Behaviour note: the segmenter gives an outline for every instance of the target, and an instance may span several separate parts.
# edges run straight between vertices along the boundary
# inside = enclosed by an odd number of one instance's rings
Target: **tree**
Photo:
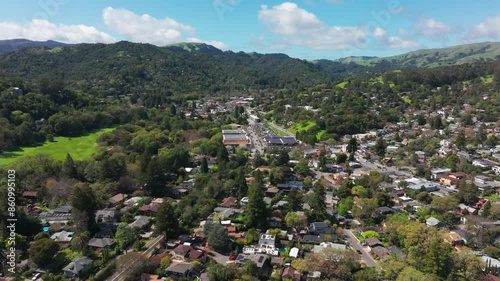
[[[374,219],[376,214],[376,210],[378,207],[376,200],[377,199],[367,198],[361,198],[358,204],[354,205],[352,210],[353,216],[367,223]]]
[[[429,193],[424,191],[425,192],[421,192],[416,196],[416,200],[422,203],[427,204],[431,203],[432,199],[432,198]]]
[[[321,272],[324,277],[331,279],[335,278],[341,280],[350,280],[352,277],[354,272],[360,268],[359,257],[353,250],[342,250],[330,248],[326,248],[318,253],[311,253],[306,256],[306,260],[307,260],[310,268]]]
[[[354,281],[376,281],[380,280],[380,275],[378,271],[374,268],[366,268],[359,271],[354,274]]]
[[[465,281],[473,280],[477,280],[482,273],[482,269],[486,266],[484,262],[476,255],[470,251],[463,250],[453,255],[453,266],[454,264],[456,274],[464,278]]]
[[[171,203],[164,201],[160,206],[157,213],[155,220],[156,232],[164,234],[166,239],[170,239],[174,238],[178,231],[179,227],[179,223],[178,218],[176,214],[175,207]]]
[[[83,253],[86,251],[88,242],[89,242],[90,238],[90,233],[87,231],[83,231],[85,232],[78,233],[74,236],[70,243],[71,247],[71,249],[77,251],[81,253]]]
[[[122,223],[118,225],[115,235],[115,239],[117,242],[120,248],[123,249],[127,246],[131,244],[136,240],[137,240],[137,235],[136,231],[132,228],[129,227],[127,223]]]
[[[301,176],[305,176],[309,174],[308,160],[305,158],[301,158],[303,159],[300,159],[298,164],[297,164],[295,168],[296,172],[300,174]]]
[[[441,196],[435,196],[432,200],[431,204],[432,208],[439,212],[440,213],[442,213],[455,210],[458,208],[459,202],[457,198],[453,196],[439,197]]]
[[[232,271],[229,270],[226,266],[217,263],[210,265],[208,268],[208,277],[210,281],[230,281],[235,280],[235,276]]]
[[[458,195],[460,201],[466,204],[470,205],[475,203],[478,201],[479,191],[477,187],[477,186],[472,183],[468,184],[464,178],[457,183]]]
[[[96,197],[93,190],[90,186],[86,185],[82,185],[75,188],[72,196],[70,201],[72,206],[73,220],[75,224],[76,232],[90,231],[91,233],[94,228],[95,222],[95,213],[97,209],[97,202]]]
[[[379,137],[376,142],[373,148],[375,153],[379,156],[382,157],[385,155],[386,151],[386,145],[384,139],[381,137]]]
[[[349,211],[351,211],[354,205],[354,202],[352,197],[347,197],[340,200],[337,206],[337,212],[338,214],[343,216],[347,215]]]
[[[62,167],[62,171],[63,175],[64,175],[71,178],[77,178],[77,172],[75,164],[70,154],[68,153]]]
[[[261,186],[255,180],[250,186],[248,193],[248,198],[249,202],[245,210],[245,223],[247,227],[252,228],[252,227],[264,229],[267,225],[268,211],[266,204],[263,200],[264,198],[264,192]]]
[[[301,210],[302,202],[302,195],[298,189],[299,188],[293,187],[288,194],[285,199],[288,203],[288,209],[292,211],[298,211],[300,208]]]
[[[225,227],[220,224],[216,223],[207,223],[205,226],[205,233],[207,237],[207,242],[210,247],[217,252],[226,254],[229,249],[231,245],[231,240],[227,233]]]
[[[357,139],[355,138],[351,138],[348,143],[347,148],[347,152],[352,153],[356,151],[358,146]]]
[[[165,257],[161,259],[160,264],[160,266],[164,269],[168,268],[172,263],[172,260],[170,256],[165,256]]]
[[[325,201],[326,197],[326,193],[322,184],[318,181],[314,184],[313,189],[313,195],[311,207],[311,218],[310,216],[311,221],[324,221],[326,218],[327,213],[326,212],[326,203]]]
[[[298,231],[307,225],[307,218],[305,215],[297,213],[298,212],[289,212],[285,217],[285,223],[288,227],[297,229]]]
[[[455,141],[455,145],[459,148],[463,149],[466,145],[467,142],[464,130],[462,129],[460,129],[456,137]]]
[[[205,156],[202,160],[200,169],[201,171],[201,173],[208,173],[208,164],[207,159]]]
[[[336,163],[339,164],[345,163],[348,160],[348,156],[344,153],[340,153],[336,155]]]
[[[53,260],[54,255],[59,251],[59,247],[57,243],[53,240],[48,238],[43,238],[33,242],[29,250],[29,255],[31,260],[38,265],[43,265]]]

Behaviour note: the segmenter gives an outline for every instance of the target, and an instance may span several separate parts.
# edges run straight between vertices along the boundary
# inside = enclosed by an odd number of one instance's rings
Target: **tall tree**
[[[53,260],[54,255],[58,252],[59,248],[58,244],[53,240],[49,238],[44,238],[34,241],[29,250],[29,256],[32,261],[38,265],[43,265],[48,263]]]
[[[264,197],[264,192],[262,187],[255,180],[250,186],[248,192],[248,198],[249,202],[245,210],[245,223],[248,228],[258,228],[263,229],[267,227],[268,210],[265,202],[263,201]]]
[[[165,202],[160,205],[155,220],[156,232],[160,233],[165,235],[166,239],[174,238],[177,233],[178,233],[179,223],[175,208],[171,203]]]
[[[65,160],[62,167],[62,171],[63,175],[64,175],[71,178],[77,178],[77,170],[74,162],[70,154],[68,153],[66,156]]]
[[[95,213],[97,209],[97,200],[95,194],[93,190],[89,185],[85,185],[75,187],[73,194],[71,198],[71,204],[73,208],[72,212],[76,230],[78,232],[88,231],[92,233],[94,229],[95,223]]]
[[[327,216],[326,209],[326,203],[325,201],[326,197],[326,193],[324,188],[322,184],[318,181],[313,185],[313,196],[311,208],[312,208],[311,213],[310,219],[313,221],[323,221],[325,220]]]
[[[205,156],[202,160],[200,168],[202,174],[203,173],[208,173],[208,164],[207,159]]]
[[[302,203],[302,195],[298,189],[299,188],[293,187],[288,194],[285,199],[288,203],[288,209],[291,211],[297,211],[301,209]]]
[[[376,141],[374,148],[373,148],[375,153],[379,156],[383,157],[385,155],[386,151],[386,145],[384,139],[381,137],[379,137]]]

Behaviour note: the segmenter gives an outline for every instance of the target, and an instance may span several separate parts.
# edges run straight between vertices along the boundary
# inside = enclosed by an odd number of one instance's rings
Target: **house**
[[[295,281],[300,281],[302,276],[301,273],[292,267],[290,266],[288,266],[283,269],[283,271],[281,276],[283,280],[284,279]]]
[[[114,208],[111,208],[107,209],[99,210],[96,212],[95,219],[96,223],[103,223],[116,222],[118,213],[116,209]]]
[[[349,246],[342,244],[327,242],[323,242],[319,244],[321,245],[314,245],[313,249],[311,250],[315,253],[319,253],[323,251],[324,249],[329,248],[340,250],[347,250]]]
[[[134,219],[135,219],[131,224],[130,222],[129,227],[133,228],[137,228],[141,229],[145,227],[145,226],[149,224],[149,218],[146,216],[135,216]]]
[[[65,205],[53,209],[51,213],[54,214],[70,214],[72,210],[72,207],[67,205]]]
[[[142,213],[146,215],[152,215],[157,212],[158,212],[159,208],[159,205],[155,204],[148,204],[150,205],[145,205],[139,208],[139,211]]]
[[[431,169],[431,178],[435,180],[439,179],[440,177],[448,174],[451,173],[451,169],[447,168],[440,168],[436,169]]]
[[[429,226],[437,226],[441,223],[440,222],[437,218],[433,217],[428,217],[430,218],[426,219],[426,224]]]
[[[312,222],[308,228],[308,233],[311,234],[319,235],[320,234],[334,234],[335,232],[335,230],[329,225],[324,222]]]
[[[366,245],[370,248],[370,249],[378,246],[383,246],[383,244],[376,238],[371,237],[366,239],[365,240]]]
[[[156,266],[160,265],[162,259],[166,257],[172,257],[172,255],[168,253],[163,253],[157,254],[153,256],[148,260],[150,261],[152,265],[156,265]]]
[[[308,281],[316,280],[320,280],[321,276],[321,272],[319,271],[311,271],[309,272],[308,273],[306,279]]]
[[[265,247],[270,246],[275,247],[275,243],[276,235],[272,234],[261,234],[260,238],[259,239],[259,244],[261,247]]]
[[[124,203],[125,199],[129,197],[127,196],[129,195],[120,193],[118,194],[117,194],[108,199],[108,202],[110,206],[115,206],[119,204]]]
[[[174,276],[180,278],[184,278],[190,276],[193,270],[193,265],[189,263],[181,262],[173,262],[165,271],[167,275]]]
[[[37,192],[33,191],[25,191],[22,193],[22,197],[27,200],[29,200],[33,202],[37,200],[38,196]]]
[[[293,258],[297,258],[299,254],[299,249],[295,247],[291,248],[291,249],[289,253],[289,257]]]
[[[68,243],[72,240],[74,233],[75,232],[70,232],[63,231],[55,233],[50,237],[50,238],[56,242],[61,243]]]
[[[233,197],[227,197],[223,199],[223,201],[218,205],[226,208],[237,207],[238,203],[238,202],[237,198]]]
[[[195,249],[192,246],[188,245],[178,245],[173,251],[173,257],[174,259],[183,260],[187,260],[189,256],[189,253]]]
[[[264,254],[256,253],[252,254],[239,254],[236,259],[235,262],[239,267],[243,266],[248,261],[254,261],[257,266],[261,275],[265,275],[269,273],[269,267],[267,263],[266,262],[268,256]]]
[[[142,273],[140,277],[140,281],[159,281],[164,280],[161,278],[157,275],[150,274],[146,273]]]
[[[113,247],[115,244],[116,243],[114,239],[108,238],[93,238],[88,242],[88,246],[96,249],[109,248]]]
[[[371,247],[371,251],[372,253],[376,258],[380,260],[384,259],[389,256],[390,256],[391,252],[386,248],[382,246],[374,246],[376,247]]]
[[[71,278],[80,277],[88,273],[91,268],[92,260],[86,257],[83,257],[75,259],[66,266],[63,269],[64,274],[65,272],[65,275]]]

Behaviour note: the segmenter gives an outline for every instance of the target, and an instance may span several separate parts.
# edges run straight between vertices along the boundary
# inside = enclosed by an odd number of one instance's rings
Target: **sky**
[[[4,1],[0,13],[0,39],[24,38],[38,41],[53,40],[68,43],[111,43],[123,40],[147,43],[161,46],[182,42],[203,42],[224,50],[266,53],[284,53],[290,56],[305,59],[333,59],[351,56],[389,56],[424,48],[437,48],[486,41],[500,41],[500,1],[496,0],[300,0],[293,1],[257,0],[90,0],[24,0]]]

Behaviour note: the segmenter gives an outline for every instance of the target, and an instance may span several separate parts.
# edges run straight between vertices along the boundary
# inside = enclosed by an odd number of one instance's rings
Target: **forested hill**
[[[372,57],[349,57],[335,60],[345,64],[354,64],[362,66],[366,66],[384,68],[387,70],[392,69],[410,68],[421,67],[431,67],[469,63],[484,61],[500,60],[500,42],[485,42],[435,49],[424,49],[411,52],[400,55],[382,58]]]
[[[50,49],[40,48],[32,48],[0,55],[0,74],[35,80],[43,77],[77,83],[80,89],[95,90],[101,93],[105,90],[111,94],[141,92],[145,90],[158,91],[167,91],[178,93],[197,91],[214,92],[228,90],[241,90],[271,88],[295,88],[333,81],[334,77],[315,64],[304,60],[294,59],[282,54],[270,54],[266,55],[253,53],[216,52],[214,47],[200,49],[200,45],[190,44],[179,46],[158,47],[153,45],[126,42],[122,41],[114,44],[80,44],[74,46]],[[186,45],[193,49],[186,50]],[[209,53],[203,52],[209,49]]]
[[[0,53],[15,52],[19,51],[26,48],[40,47],[53,48],[57,47],[70,46],[67,44],[50,40],[48,41],[33,41],[25,39],[11,39],[9,40],[0,40]]]

